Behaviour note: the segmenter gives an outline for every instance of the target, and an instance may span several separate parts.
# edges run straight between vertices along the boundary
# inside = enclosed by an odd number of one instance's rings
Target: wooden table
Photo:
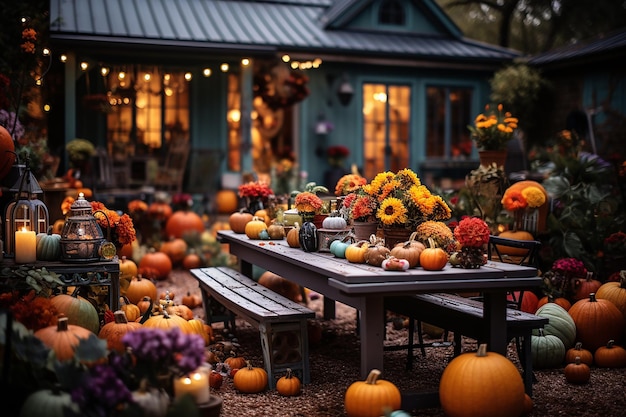
[[[384,311],[383,300],[387,297],[420,293],[479,291],[484,293],[484,314],[489,326],[488,349],[505,355],[508,343],[506,336],[506,292],[539,287],[542,281],[534,268],[490,261],[487,265],[477,269],[464,269],[447,266],[441,271],[428,271],[418,268],[407,271],[385,271],[381,268],[360,264],[353,264],[327,253],[309,253],[297,248],[290,248],[285,241],[251,240],[244,234],[237,234],[231,231],[218,231],[220,242],[229,244],[231,253],[239,259],[242,273],[252,278],[252,265],[256,265],[324,295],[324,319],[334,318],[336,300],[356,308],[360,313],[361,360],[360,365],[361,377],[365,378],[371,369],[375,368],[383,371]]]

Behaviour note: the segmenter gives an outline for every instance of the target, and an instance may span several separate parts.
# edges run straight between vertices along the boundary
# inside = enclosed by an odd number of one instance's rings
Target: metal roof
[[[542,54],[536,55],[528,60],[529,64],[540,66],[563,65],[569,65],[574,61],[595,62],[597,65],[599,56],[605,56],[609,57],[619,55],[623,56],[626,49],[626,28],[606,34],[602,34],[592,39],[577,42],[573,44],[552,50]]]
[[[345,29],[325,29],[321,19],[329,9],[334,16],[353,7],[363,7],[367,0],[275,0],[262,1],[242,0],[50,0],[51,40],[70,45],[91,48],[98,44],[128,48],[151,48],[181,52],[185,47],[197,50],[256,54],[265,52],[314,53],[343,58],[356,55],[401,60],[476,61],[499,62],[509,60],[519,55],[516,51],[465,39],[452,29],[437,36],[414,33],[381,31],[375,28],[370,31]],[[450,28],[448,21],[439,27]],[[433,4],[432,0],[421,0]]]

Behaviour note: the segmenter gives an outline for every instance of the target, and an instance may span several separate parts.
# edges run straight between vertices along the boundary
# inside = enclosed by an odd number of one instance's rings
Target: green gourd
[[[535,315],[549,319],[549,323],[544,326],[543,330],[545,335],[553,335],[559,337],[565,346],[566,350],[573,347],[576,340],[576,326],[574,320],[564,308],[555,303],[547,303],[540,307],[535,313]],[[532,331],[534,335],[538,335],[538,330],[536,329]]]
[[[57,388],[45,389],[36,391],[29,395],[24,402],[20,411],[19,417],[64,417],[66,408],[76,413],[80,413],[77,404],[73,402],[69,393],[61,391]]]
[[[38,233],[36,237],[36,256],[38,260],[45,261],[58,261],[61,257],[61,246],[60,244],[61,238],[60,234],[51,233],[53,229],[51,225],[46,233]]]
[[[543,329],[539,329],[539,334],[531,336],[531,341],[532,363],[533,367],[537,369],[547,369],[560,367],[564,359],[566,351],[565,347],[560,338],[554,335],[544,334]]]

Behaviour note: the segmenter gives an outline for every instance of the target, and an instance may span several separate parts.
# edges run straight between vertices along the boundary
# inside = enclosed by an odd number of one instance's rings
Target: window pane
[[[427,88],[427,117],[426,156],[440,158],[445,156],[445,90],[433,87]]]
[[[385,167],[384,155],[385,147],[386,113],[386,107],[387,97],[385,85],[381,84],[365,84],[363,87],[363,98],[364,142],[364,175],[369,178],[373,178],[378,172],[383,172]]]
[[[433,87],[427,88],[427,121],[426,154],[427,158],[450,159],[469,158],[472,153],[473,145],[467,127],[471,122],[470,105],[473,90],[465,88]]]

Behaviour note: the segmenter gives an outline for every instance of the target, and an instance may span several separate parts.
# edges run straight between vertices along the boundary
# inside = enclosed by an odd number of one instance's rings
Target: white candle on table
[[[36,262],[36,233],[33,231],[29,231],[25,227],[15,232],[15,263],[32,263]]]
[[[197,404],[201,404],[209,402],[210,396],[208,375],[206,372],[196,371],[188,375],[174,380],[174,388],[175,400],[187,394],[191,394],[195,399]]]

